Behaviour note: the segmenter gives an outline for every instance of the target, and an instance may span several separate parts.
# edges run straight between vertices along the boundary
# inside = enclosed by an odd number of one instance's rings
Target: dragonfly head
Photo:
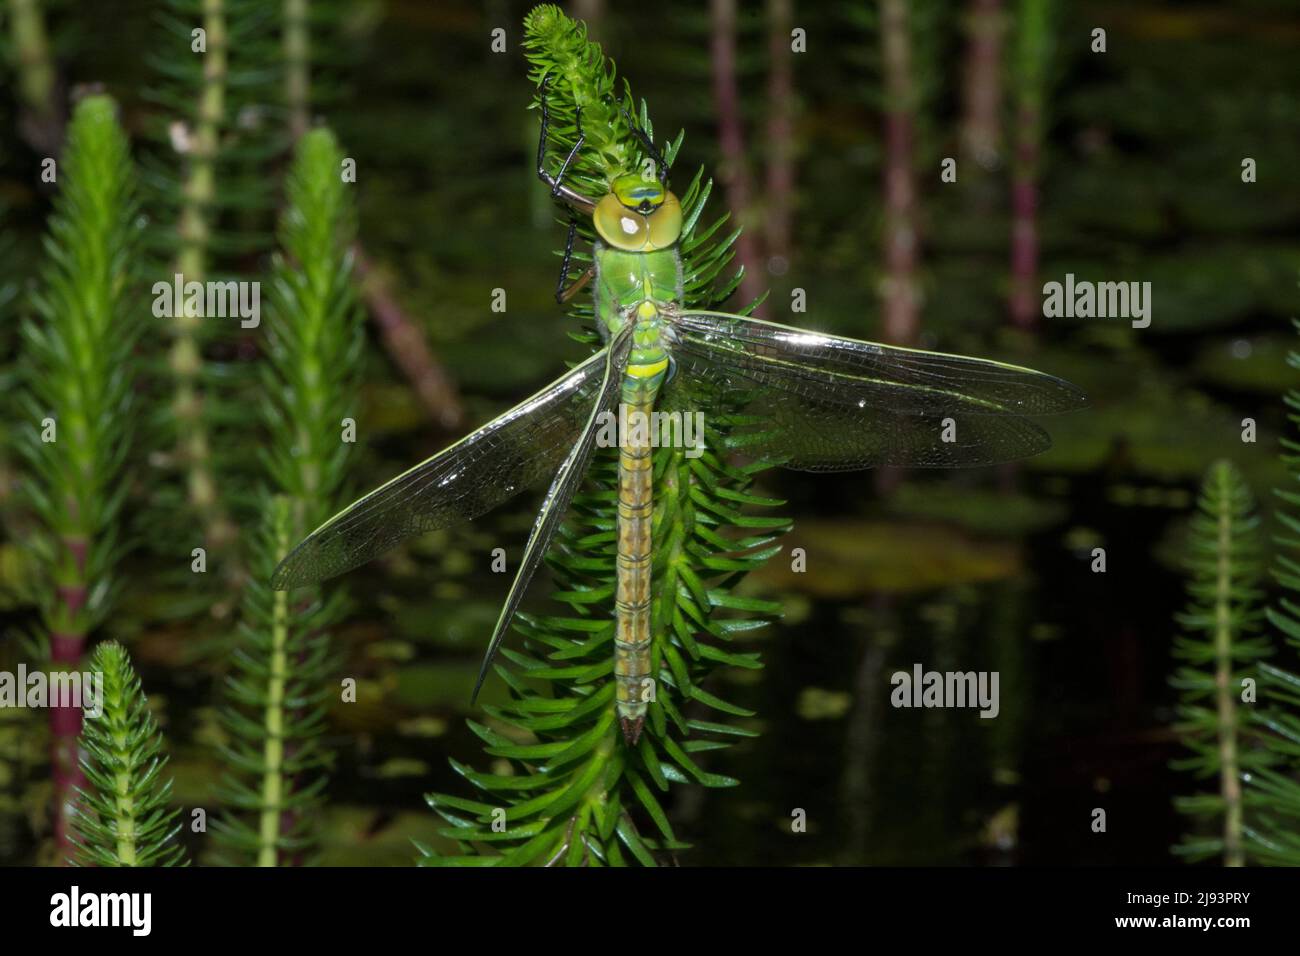
[[[657,180],[644,178],[635,172],[617,177],[611,185],[610,192],[598,202],[593,213],[593,223],[598,233],[606,243],[621,250],[646,252],[669,247],[679,239],[682,226],[681,208],[677,197]]]

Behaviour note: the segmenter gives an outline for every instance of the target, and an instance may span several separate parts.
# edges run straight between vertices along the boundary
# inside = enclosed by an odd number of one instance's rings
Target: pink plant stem
[[[72,813],[76,795],[76,788],[85,785],[79,759],[79,739],[82,727],[82,711],[80,706],[62,706],[55,700],[50,710],[50,752],[53,789],[53,821],[57,860],[63,864],[71,850],[70,834]],[[62,632],[55,630],[50,635],[51,672],[75,669],[82,659],[86,635],[82,632]],[[59,588],[63,612],[66,620],[76,620],[85,601],[86,589],[82,586]]]
[[[969,39],[963,87],[963,114],[961,140],[965,153],[984,169],[995,169],[999,163],[1001,148],[1001,125],[1003,24],[1002,0],[970,0],[967,26]]]
[[[445,370],[434,358],[423,335],[389,292],[358,243],[353,249],[363,297],[381,334],[386,350],[411,384],[429,417],[445,429],[452,430],[462,424],[463,412],[457,392]]]
[[[918,257],[918,234],[916,216],[916,194],[913,170],[915,92],[911,72],[911,57],[906,0],[881,0],[881,27],[884,67],[885,105],[884,127],[885,149],[884,183],[885,229],[884,239],[883,334],[887,341],[898,344],[915,343],[919,333],[919,295],[915,276]]]
[[[1013,325],[1027,330],[1036,326],[1040,305],[1035,291],[1039,249],[1039,242],[1037,221],[1038,189],[1037,175],[1038,157],[1037,130],[1039,117],[1031,110],[1022,106],[1018,115],[1015,171],[1012,186],[1011,287],[1009,308]]]
[[[793,136],[793,101],[792,54],[790,44],[792,9],[791,0],[769,0],[769,67],[767,145],[766,252],[771,271],[788,269],[791,252],[791,210],[794,187]]]
[[[744,140],[740,119],[735,57],[736,0],[711,0],[713,93],[718,120],[719,142],[722,159],[720,170],[726,189],[728,203],[736,219],[743,224],[750,208],[751,189],[745,162]],[[759,268],[759,252],[750,233],[742,232],[736,244],[737,257],[745,272],[740,287],[741,301],[746,304],[761,294],[764,285]]]

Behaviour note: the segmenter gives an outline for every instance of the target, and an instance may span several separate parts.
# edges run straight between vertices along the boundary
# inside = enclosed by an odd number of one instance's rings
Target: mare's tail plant
[[[60,107],[59,84],[41,0],[7,0],[7,24],[6,51],[16,74],[16,86],[23,108],[21,127],[23,134],[35,147],[52,152],[57,149],[65,116]]]
[[[456,846],[447,856],[421,844],[422,865],[654,864],[666,853],[687,847],[673,831],[662,801],[672,782],[732,787],[738,781],[702,768],[699,757],[754,733],[734,721],[753,714],[705,689],[705,680],[722,665],[759,668],[758,654],[734,650],[732,641],[778,614],[778,605],[735,594],[738,581],[780,549],[775,541],[789,525],[783,518],[741,515],[745,505],[766,508],[780,503],[752,494],[752,471],[734,469],[723,460],[726,435],[713,427],[705,435],[709,450],[693,460],[680,448],[658,448],[654,456],[654,552],[652,558],[652,672],[656,689],[638,745],[629,749],[618,730],[612,673],[617,540],[617,448],[601,449],[548,560],[561,608],[550,614],[516,616],[523,651],[504,647],[496,672],[510,689],[509,703],[483,707],[492,724],[470,723],[490,758],[507,761],[511,771],[480,772],[456,762],[452,765],[482,794],[478,799],[431,793],[426,799],[448,824],[439,832]],[[581,107],[585,142],[570,166],[565,181],[586,195],[604,195],[613,177],[643,168],[645,157],[620,107],[653,139],[647,110],[615,85],[613,68],[579,24],[550,5],[534,8],[525,21],[526,49],[535,83],[548,76],[553,137],[547,161],[558,165],[576,142],[575,107]],[[740,276],[719,279],[732,257],[735,231],[716,239],[726,217],[702,226],[699,219],[712,187],[700,171],[682,192],[685,303],[691,307],[714,307],[734,291]],[[595,347],[599,342],[591,303],[581,296],[569,307],[584,329],[574,336]],[[662,152],[670,164],[680,148],[681,135]]]
[[[1264,730],[1262,740],[1277,757],[1280,765],[1258,769],[1249,776],[1247,793],[1254,811],[1246,829],[1247,845],[1252,857],[1263,863],[1300,867],[1300,665],[1294,663],[1300,650],[1300,543],[1300,442],[1294,429],[1300,425],[1300,390],[1289,389],[1283,399],[1292,431],[1281,439],[1281,458],[1288,475],[1287,485],[1275,492],[1280,503],[1274,514],[1281,531],[1275,538],[1276,549],[1271,572],[1282,593],[1267,609],[1268,622],[1282,636],[1284,646],[1290,649],[1290,668],[1261,663],[1261,705],[1257,721]],[[1291,351],[1287,361],[1292,369],[1300,369],[1300,352]],[[1299,332],[1300,322],[1292,321]]]
[[[19,408],[27,426],[18,440],[29,473],[22,485],[40,528],[30,546],[41,568],[40,613],[53,670],[77,667],[89,634],[107,619],[119,589],[115,570],[124,548],[119,526],[133,428],[134,342],[140,323],[132,308],[133,266],[138,234],[132,166],[113,100],[97,95],[80,102],[69,125],[64,154],[56,169],[60,190],[50,222],[46,261],[32,305],[39,320],[26,322],[22,331],[26,380]],[[55,837],[59,857],[66,855],[68,812],[78,780],[77,740],[82,724],[78,707],[51,707]]]
[[[1259,521],[1250,491],[1237,469],[1227,460],[1214,463],[1204,479],[1196,513],[1192,516],[1187,556],[1189,605],[1178,619],[1184,631],[1174,642],[1174,655],[1183,661],[1169,681],[1180,693],[1177,732],[1192,756],[1174,761],[1174,767],[1192,772],[1198,780],[1214,779],[1214,791],[1174,800],[1179,809],[1202,824],[1175,851],[1195,860],[1218,855],[1227,866],[1242,866],[1245,861],[1242,774],[1259,767],[1268,754],[1246,746],[1244,730],[1248,723],[1241,704],[1247,679],[1254,683],[1256,661],[1269,652],[1269,641],[1258,634],[1263,620]]]
[[[271,591],[271,572],[292,546],[337,509],[355,426],[358,370],[363,342],[352,284],[353,206],[341,174],[343,155],[330,131],[318,128],[300,139],[288,183],[288,205],[281,223],[282,254],[272,280],[272,302],[266,328],[268,351],[264,380],[268,441],[262,531],[251,544],[250,577],[221,719],[228,737],[221,797],[226,810],[214,827],[224,862],[271,866],[305,862],[314,847],[314,809],[320,804],[332,755],[321,740],[331,688],[328,630],[342,618],[343,597],[337,590],[326,599],[320,590]]]
[[[264,172],[267,161],[282,150],[283,137],[267,113],[273,87],[266,79],[277,55],[271,12],[257,0],[165,0],[166,13],[152,60],[157,79],[146,94],[159,106],[152,127],[157,153],[145,162],[143,179],[155,227],[149,234],[157,262],[151,267],[164,289],[173,289],[177,275],[184,290],[219,279],[223,297],[246,257],[270,246],[271,185]],[[249,318],[234,313],[235,297],[221,300],[229,315],[205,315],[216,297],[186,294],[171,302],[165,318],[170,340],[161,379],[169,392],[156,441],[169,450],[181,487],[164,486],[158,498],[161,508],[150,513],[151,540],[172,542],[192,590],[193,576],[188,573],[192,547],[199,545],[220,554],[222,569],[228,572],[236,524],[231,501],[221,492],[234,484],[227,479],[239,446],[229,440],[219,444],[220,425],[239,422],[243,413],[229,393],[235,383],[232,363],[213,361],[214,348],[234,337]],[[172,533],[159,533],[159,520],[182,526]],[[187,602],[171,601],[171,606],[188,612]],[[196,595],[206,611],[213,599]]]
[[[278,34],[281,46],[279,61],[283,64],[281,98],[290,140],[296,140],[310,129],[313,114],[337,103],[344,95],[346,89],[340,75],[357,55],[359,35],[369,29],[372,13],[352,0],[280,0]]]
[[[171,866],[187,862],[183,850],[175,840],[181,826],[179,809],[171,806],[172,780],[164,775],[167,759],[163,752],[163,739],[124,647],[113,640],[99,645],[90,661],[90,672],[103,680],[101,699],[87,703],[82,741],[82,767],[87,782],[80,795],[73,822],[73,854],[70,862],[90,866]]]
[[[1012,177],[1012,208],[1010,318],[1017,327],[1030,328],[1035,324],[1041,305],[1035,285],[1039,254],[1038,194],[1047,119],[1046,115],[1057,13],[1057,0],[1017,0],[1011,75],[1014,99],[1013,141],[1011,165]]]

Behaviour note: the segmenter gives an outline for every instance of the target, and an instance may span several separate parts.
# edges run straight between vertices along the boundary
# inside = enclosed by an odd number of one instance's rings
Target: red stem
[[[358,243],[353,248],[362,295],[381,334],[386,350],[410,382],[429,416],[443,428],[454,430],[462,423],[463,411],[456,390],[444,369],[434,358],[421,332],[389,292]]]
[[[711,0],[713,92],[718,119],[719,142],[722,159],[719,172],[726,187],[727,199],[737,221],[743,224],[749,212],[751,189],[745,162],[744,140],[740,119],[735,57],[736,0]],[[761,294],[763,287],[759,266],[759,253],[751,234],[742,232],[736,243],[737,258],[746,271],[740,285],[741,300],[747,304]]]
[[[791,0],[768,0],[770,77],[768,90],[766,250],[770,272],[783,273],[789,267],[791,236],[791,207],[794,188],[793,137],[793,101],[792,56],[790,44]]]
[[[886,340],[898,344],[915,343],[919,333],[919,294],[915,277],[919,245],[914,177],[914,91],[911,73],[911,56],[905,0],[881,0],[881,28],[884,64],[885,108],[884,124],[885,154],[884,180],[885,232],[884,236],[883,333]]]
[[[1037,217],[1038,195],[1037,171],[1039,152],[1037,137],[1038,117],[1030,108],[1022,107],[1018,113],[1016,159],[1012,190],[1011,278],[1010,314],[1013,324],[1019,328],[1030,329],[1036,325],[1039,313],[1039,301],[1035,291],[1039,248]]]
[[[53,805],[54,834],[58,861],[64,863],[72,848],[70,839],[72,806],[75,801],[76,788],[84,785],[84,777],[79,760],[79,739],[82,727],[82,710],[80,706],[50,706],[50,747],[51,769],[54,790]],[[51,632],[51,672],[79,667],[85,644],[85,634]],[[63,591],[63,601],[68,621],[77,618],[73,605],[73,588]],[[84,589],[78,602],[84,604]]]
[[[1001,8],[1002,0],[971,0],[968,21],[969,40],[965,70],[963,115],[961,140],[966,153],[982,168],[990,170],[999,166],[1001,150],[1001,97],[1003,18]]]

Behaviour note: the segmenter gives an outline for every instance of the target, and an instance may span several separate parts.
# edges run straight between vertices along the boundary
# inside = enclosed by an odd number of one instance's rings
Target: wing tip
[[[1091,408],[1091,402],[1086,392],[1080,387],[1064,379],[1057,379],[1063,386],[1060,397],[1060,407],[1053,411],[1062,413],[1085,410]]]

